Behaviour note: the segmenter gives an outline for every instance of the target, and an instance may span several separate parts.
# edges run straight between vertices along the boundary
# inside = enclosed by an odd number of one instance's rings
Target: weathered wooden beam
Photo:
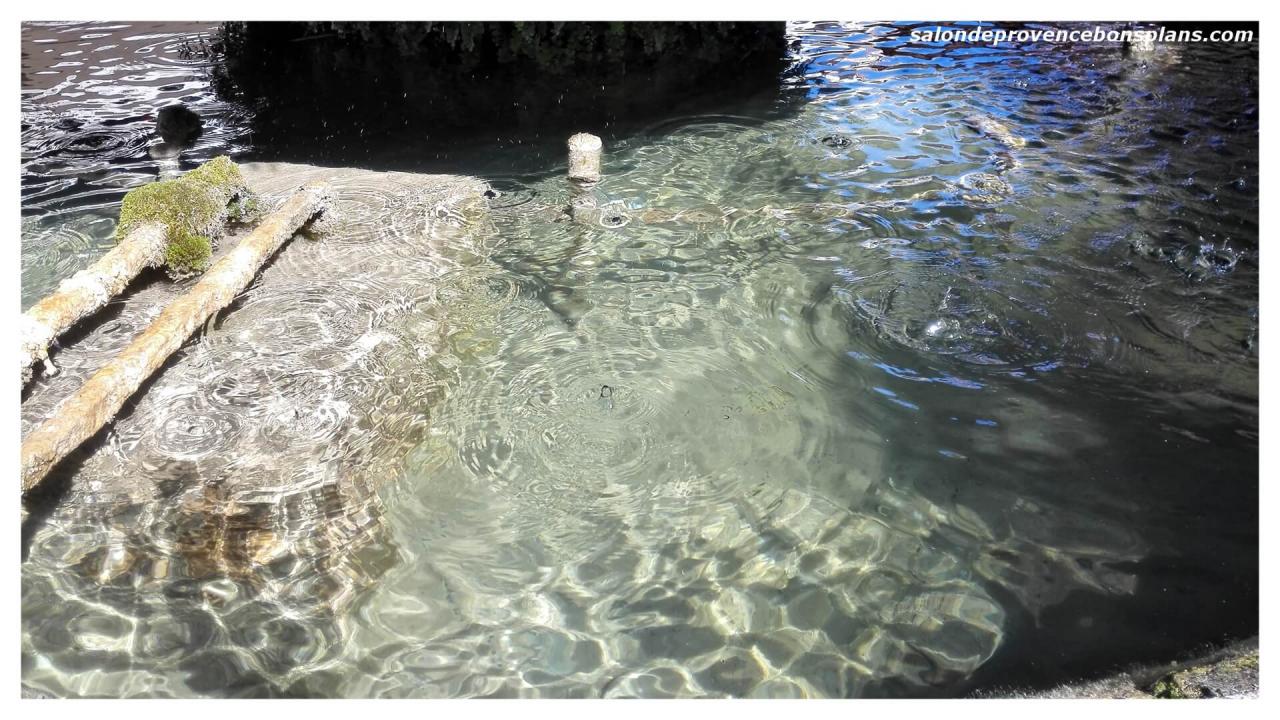
[[[167,227],[154,221],[135,228],[116,246],[91,266],[62,281],[56,292],[37,303],[22,316],[20,323],[21,374],[24,382],[29,379],[32,367],[36,362],[45,361],[47,370],[53,368],[48,360],[48,349],[54,339],[81,320],[100,309],[123,290],[144,269],[162,264],[168,240]]]
[[[228,203],[234,203],[236,216],[243,216],[244,206],[250,195],[237,166],[224,156],[214,159],[178,178],[133,188],[123,199],[117,234],[119,244],[88,268],[63,281],[55,292],[24,313],[20,327],[21,382],[29,381],[33,364],[45,360],[47,371],[55,371],[48,359],[49,346],[60,334],[103,307],[147,267],[165,267],[173,278],[187,277],[203,271],[232,211]]]
[[[193,288],[175,300],[127,347],[87,381],[77,392],[59,404],[51,417],[36,428],[23,440],[20,453],[22,465],[21,485],[24,494],[36,487],[56,464],[111,421],[129,398],[213,314],[226,307],[249,285],[262,265],[304,224],[323,210],[331,200],[332,189],[326,184],[320,183],[301,188],[288,198],[279,209],[269,215],[233,249],[209,269]]]

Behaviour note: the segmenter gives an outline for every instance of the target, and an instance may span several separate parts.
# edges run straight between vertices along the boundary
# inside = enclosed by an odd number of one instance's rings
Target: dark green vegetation
[[[202,272],[207,268],[212,252],[212,245],[208,237],[191,233],[181,229],[170,230],[170,241],[165,253],[165,264],[172,274],[183,276]]]

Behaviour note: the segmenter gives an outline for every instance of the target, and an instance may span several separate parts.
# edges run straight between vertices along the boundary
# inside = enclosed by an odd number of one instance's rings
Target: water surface
[[[23,683],[57,695],[949,697],[1008,683],[1041,686],[1257,632],[1257,46],[1168,45],[1137,58],[1110,44],[989,48],[912,46],[907,26],[792,24],[804,70],[783,82],[805,102],[780,118],[742,112],[673,119],[609,144],[603,181],[571,222],[556,211],[572,202],[558,166],[493,177],[492,219],[464,232],[384,186],[338,180],[359,210],[338,226],[292,242],[229,313],[222,314],[63,476],[61,494],[27,531],[23,583]],[[85,162],[58,150],[59,171],[24,153],[24,306],[107,247],[119,191],[86,186]],[[22,412],[25,431],[142,324],[171,287],[146,281],[58,357],[65,371],[30,390]],[[122,188],[159,172],[154,161],[99,152],[104,188]],[[104,119],[98,101],[67,99],[76,77],[60,93],[24,96],[24,123],[55,101],[88,123]],[[236,151],[234,109],[194,154]],[[974,128],[973,115],[996,119],[1026,143],[1012,146]],[[153,56],[137,72],[152,79],[171,70]],[[127,132],[127,148],[147,141],[142,120]],[[204,98],[198,69],[185,69],[196,102]],[[56,189],[61,171],[81,190]]]

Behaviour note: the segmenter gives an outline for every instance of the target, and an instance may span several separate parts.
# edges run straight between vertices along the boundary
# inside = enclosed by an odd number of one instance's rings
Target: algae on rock
[[[1256,648],[1248,652],[1221,660],[1197,665],[1172,672],[1160,678],[1151,688],[1151,693],[1155,698],[1172,699],[1254,697],[1257,692],[1259,668],[1259,656]]]
[[[120,241],[133,229],[145,223],[159,221],[167,229],[167,240],[163,263],[171,278],[178,279],[204,272],[228,221],[245,221],[256,207],[256,203],[243,179],[239,167],[225,156],[214,159],[178,178],[150,183],[130,191],[123,200],[116,237]]]

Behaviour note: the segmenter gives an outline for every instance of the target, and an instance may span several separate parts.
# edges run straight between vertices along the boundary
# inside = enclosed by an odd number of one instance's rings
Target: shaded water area
[[[910,44],[907,25],[790,24],[788,31],[803,70],[781,80],[786,113],[726,105],[719,113],[669,119],[607,142],[604,180],[574,222],[557,212],[572,199],[559,167],[536,155],[500,174],[461,164],[496,190],[487,219],[467,226],[396,182],[355,173],[334,174],[351,212],[288,245],[230,311],[217,316],[113,426],[73,459],[24,531],[22,683],[55,695],[199,696],[951,697],[1007,684],[1041,688],[1258,631],[1257,45],[1167,45],[1137,57],[1115,44],[943,48]],[[108,247],[121,191],[161,171],[147,153],[148,109],[179,96],[206,115],[206,133],[182,164],[225,152],[255,158],[246,111],[213,96],[199,60],[183,61],[184,29],[24,26],[23,307]],[[37,380],[23,403],[24,433],[176,291],[147,277],[56,356],[62,374]],[[250,164],[250,178],[281,191],[303,170]],[[42,50],[75,51],[96,59],[40,76]],[[997,118],[1011,137],[973,117]]]

